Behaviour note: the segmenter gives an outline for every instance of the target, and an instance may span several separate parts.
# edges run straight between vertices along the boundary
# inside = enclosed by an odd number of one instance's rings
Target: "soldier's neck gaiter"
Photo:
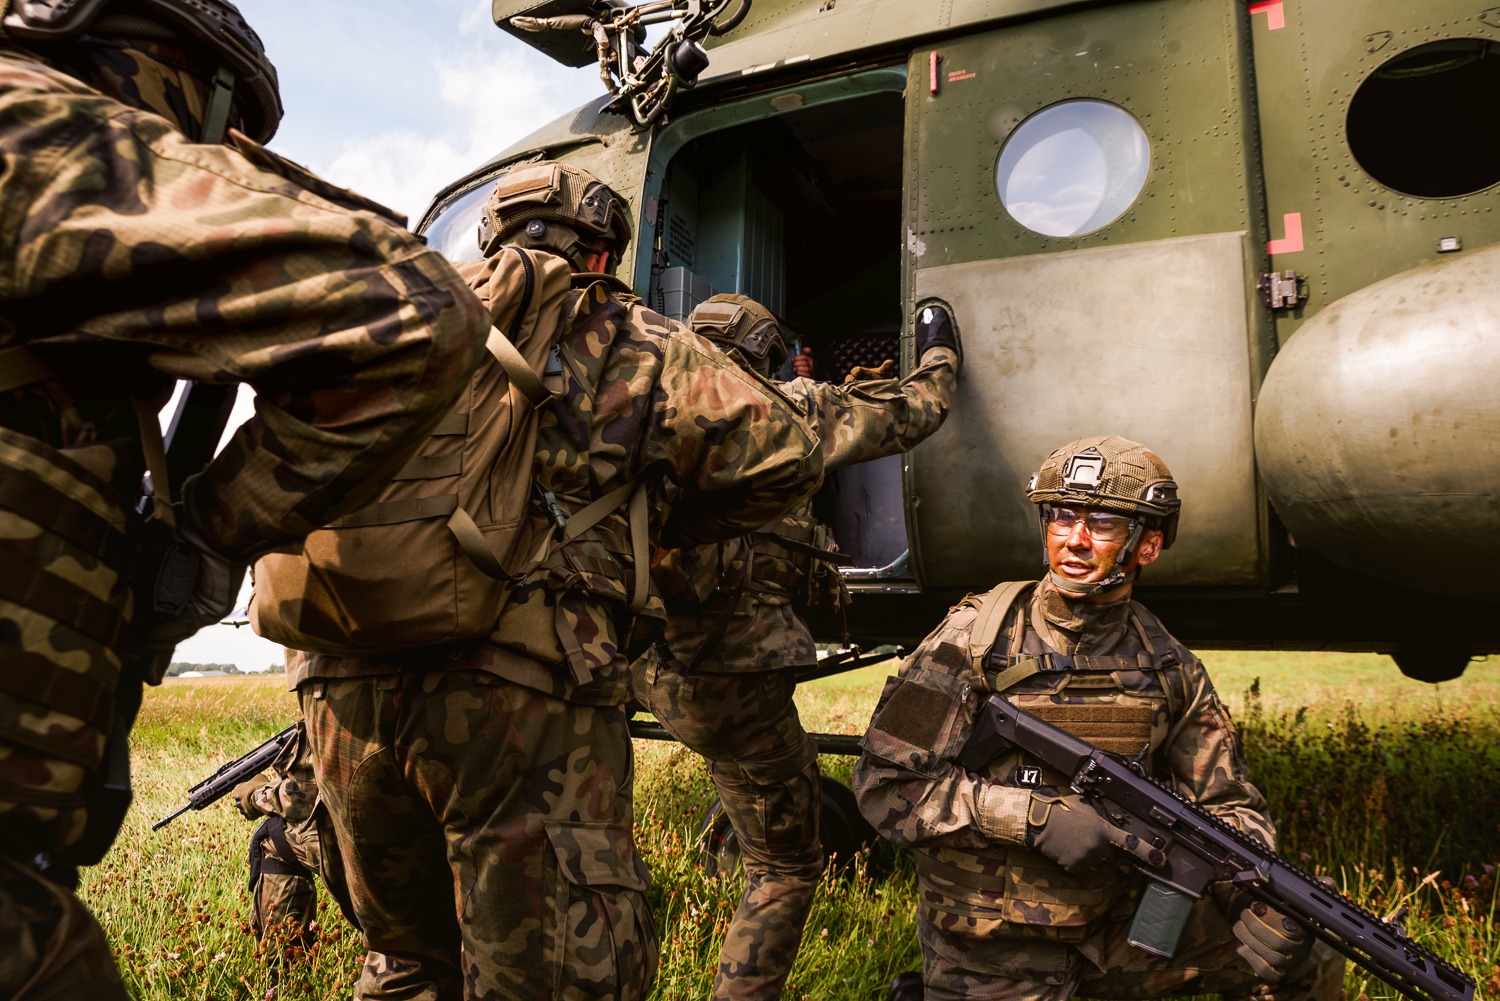
[[[1125,634],[1129,623],[1129,597],[1104,604],[1094,604],[1070,598],[1045,583],[1040,589],[1036,605],[1044,624],[1036,625],[1050,645],[1059,646],[1059,652],[1070,654],[1098,655],[1109,654]],[[1053,642],[1059,638],[1066,641],[1062,646]],[[1059,635],[1045,636],[1048,631]]]

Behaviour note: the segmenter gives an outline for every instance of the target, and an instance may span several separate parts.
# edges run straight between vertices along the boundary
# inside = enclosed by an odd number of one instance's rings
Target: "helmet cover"
[[[573,231],[582,240],[604,237],[615,241],[615,257],[631,239],[631,228],[627,203],[588,170],[556,161],[538,161],[517,166],[499,177],[483,208],[478,237],[481,251],[488,258],[533,221],[559,225]]]
[[[262,144],[273,138],[283,114],[277,72],[267,56],[262,42],[234,5],[226,0],[47,0],[12,0],[2,22],[4,33],[21,40],[65,42],[87,34],[162,38],[161,27],[174,29],[211,50],[234,75],[233,90],[244,122],[244,133]],[[212,80],[216,67],[203,66],[205,78]]]
[[[1181,506],[1177,485],[1162,459],[1143,445],[1115,435],[1082,438],[1062,446],[1051,453],[1031,479],[1026,492],[1031,503],[1084,506],[1133,516],[1160,519],[1164,549],[1174,543]]]
[[[781,368],[787,358],[788,350],[778,320],[766,307],[745,295],[724,293],[715,295],[696,307],[688,317],[687,322],[694,332],[718,344],[737,358],[741,365],[767,377]]]

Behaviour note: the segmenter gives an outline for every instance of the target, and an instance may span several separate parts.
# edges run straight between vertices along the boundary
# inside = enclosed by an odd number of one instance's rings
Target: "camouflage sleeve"
[[[272,763],[270,770],[275,777],[272,781],[255,789],[249,796],[251,802],[265,814],[282,816],[289,824],[302,823],[310,817],[317,804],[318,796],[311,744],[307,738],[303,724],[299,723],[297,736],[285,747]]]
[[[840,386],[808,379],[796,379],[784,386],[788,395],[799,402],[822,442],[826,471],[895,454],[904,453],[938,430],[944,421],[957,387],[956,353],[944,347],[927,352],[927,362],[903,380],[875,380],[849,383]]]
[[[290,824],[300,823],[310,817],[317,801],[316,788],[300,781],[292,776],[286,776],[259,787],[250,794],[250,801],[264,814],[281,816]]]
[[[1248,780],[1248,770],[1241,742],[1224,703],[1220,700],[1201,661],[1179,646],[1184,665],[1183,676],[1188,699],[1183,711],[1166,737],[1167,760],[1177,792],[1245,832],[1258,836],[1268,845],[1275,847],[1275,828],[1267,815],[1264,795]]]
[[[684,328],[673,328],[664,340],[660,379],[650,399],[653,414],[642,455],[647,465],[661,461],[672,481],[686,490],[673,506],[662,532],[661,546],[672,548],[715,542],[759,529],[821,486],[824,459],[817,438],[792,402],[767,381],[749,373]]]
[[[969,737],[971,694],[968,642],[976,612],[961,605],[905,660],[896,678],[889,679],[862,744],[864,751],[853,771],[852,782],[863,815],[883,836],[900,845],[939,844],[955,847],[984,847],[994,842],[1024,843],[1025,811],[1029,790],[1009,788],[965,770],[955,760]]]
[[[0,233],[13,251],[0,278],[0,325],[35,346],[113,342],[172,378],[249,383],[256,390],[256,411],[207,469],[181,491],[208,542],[228,554],[250,557],[296,539],[364,503],[399,468],[452,405],[479,356],[488,315],[448,264],[400,225],[400,218],[311,176],[242,138],[239,149],[190,143],[161,118],[127,108],[41,65],[0,58],[0,138],[8,166],[0,180]]]

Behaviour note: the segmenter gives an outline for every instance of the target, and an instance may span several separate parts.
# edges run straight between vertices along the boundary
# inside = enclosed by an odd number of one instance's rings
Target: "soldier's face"
[[[1053,509],[1058,513],[1049,520],[1046,541],[1050,567],[1059,577],[1083,583],[1098,581],[1114,572],[1122,549],[1128,540],[1128,518],[1083,507],[1068,506]],[[1153,563],[1160,554],[1163,534],[1160,530],[1146,529],[1128,567],[1121,568],[1127,571]]]

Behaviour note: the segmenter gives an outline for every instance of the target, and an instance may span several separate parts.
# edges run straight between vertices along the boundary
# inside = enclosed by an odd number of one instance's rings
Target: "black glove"
[[[1087,876],[1116,861],[1122,848],[1153,866],[1165,865],[1164,853],[1140,842],[1138,838],[1108,822],[1092,806],[1076,795],[1062,795],[1045,786],[1033,791],[1027,826],[1027,844],[1059,865],[1070,874]]]
[[[947,312],[942,306],[930,305],[922,308],[918,316],[915,339],[916,355],[919,366],[925,353],[930,349],[936,347],[947,347],[958,353],[959,349],[953,325]]]
[[[216,623],[231,611],[240,589],[248,564],[231,560],[213,550],[199,535],[180,504],[174,505],[175,527],[153,519],[145,524],[133,581],[136,594],[136,609],[133,627],[135,644],[153,652],[157,661],[169,659],[176,644],[194,635],[202,627]],[[154,664],[153,669],[165,670],[165,664]],[[158,684],[159,676],[147,679]]]
[[[246,819],[254,819],[266,815],[254,801],[253,796],[256,790],[271,783],[263,773],[234,787],[231,794],[238,812]]]
[[[1259,900],[1250,902],[1240,910],[1232,931],[1241,944],[1236,949],[1237,954],[1246,961],[1258,978],[1269,984],[1276,984],[1304,963],[1310,955],[1314,939],[1302,926]]]

